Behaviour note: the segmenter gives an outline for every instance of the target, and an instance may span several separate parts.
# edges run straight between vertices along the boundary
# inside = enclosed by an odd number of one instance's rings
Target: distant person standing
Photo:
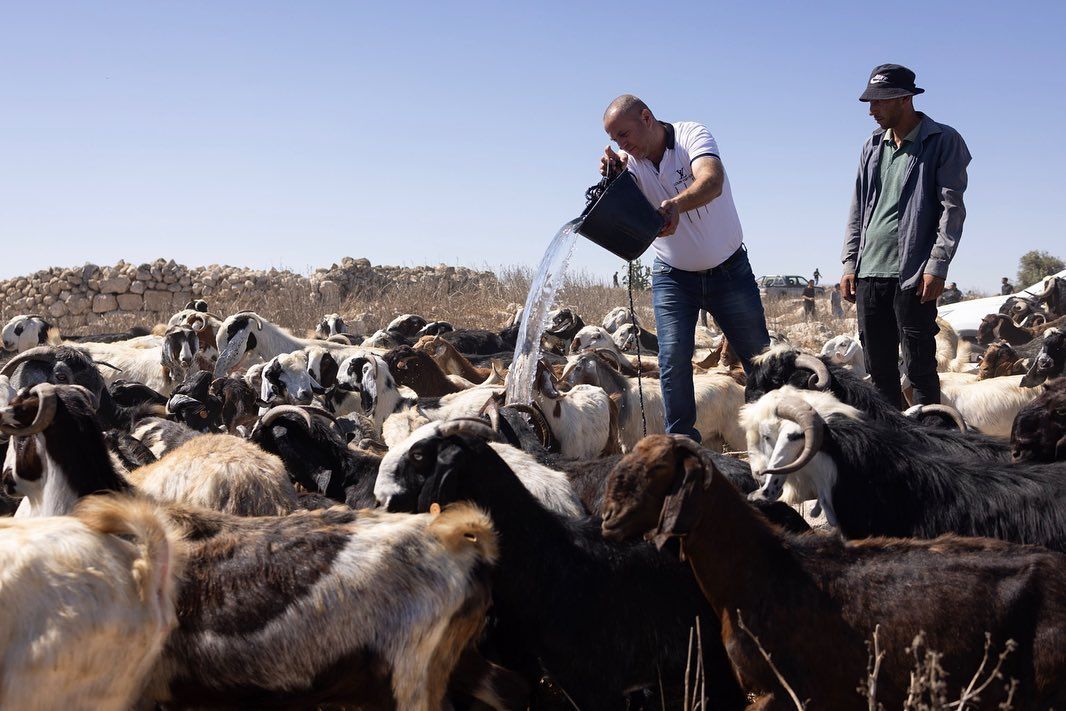
[[[821,276],[820,272],[817,267],[814,271],[812,277],[813,275],[814,284],[817,285],[821,282],[820,281]]]
[[[830,296],[832,318],[837,319],[843,319],[845,315],[842,306],[841,293],[839,284],[834,284]]]
[[[965,214],[963,199],[971,156],[959,132],[915,110],[912,97],[925,91],[915,86],[915,73],[900,65],[886,64],[875,67],[859,100],[870,104],[869,112],[880,127],[863,145],[842,255],[844,274],[840,282],[843,298],[856,303],[859,333],[872,383],[891,404],[902,407],[898,362],[901,346],[905,372],[912,383],[916,405],[940,403],[940,390],[935,357],[936,303],[943,290],[948,267],[960,242]]]
[[[962,300],[963,296],[962,292],[957,287],[956,283],[952,282],[948,286],[938,300],[938,306],[957,303]]]
[[[1007,277],[1003,277],[1001,282],[1000,291],[1001,295],[1009,295],[1013,294],[1015,290],[1012,284],[1010,284]]]
[[[810,321],[815,317],[815,300],[816,292],[814,280],[808,280],[807,285],[802,294],[805,320]]]

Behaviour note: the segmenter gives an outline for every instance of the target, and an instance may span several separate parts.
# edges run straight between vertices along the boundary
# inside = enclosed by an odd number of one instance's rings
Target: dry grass
[[[533,267],[512,266],[497,269],[497,284],[489,288],[442,286],[395,282],[382,288],[368,288],[339,300],[315,299],[308,292],[294,290],[246,291],[211,296],[208,300],[210,310],[223,316],[242,310],[253,310],[274,322],[299,334],[313,327],[324,314],[335,312],[351,322],[360,314],[370,330],[382,327],[398,314],[416,313],[430,320],[446,320],[458,327],[498,329],[505,325],[517,306],[524,303],[533,277]],[[825,340],[837,334],[857,332],[853,306],[845,303],[845,320],[831,319],[828,298],[818,300],[815,317],[810,323],[804,317],[801,301],[797,299],[768,299],[764,304],[768,329],[785,335],[797,347],[817,351]],[[605,314],[614,307],[629,305],[627,288],[609,286],[590,273],[579,271],[567,274],[563,287],[556,296],[556,306],[572,306],[589,325],[598,325]],[[114,312],[101,325],[90,328],[94,332],[124,330],[134,325],[146,325],[142,314]],[[634,306],[641,322],[654,328],[651,291],[634,291]]]

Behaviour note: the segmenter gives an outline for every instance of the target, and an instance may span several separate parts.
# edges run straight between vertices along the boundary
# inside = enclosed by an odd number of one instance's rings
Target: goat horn
[[[259,330],[263,330],[263,322],[260,316],[256,313],[252,311],[240,311],[234,316],[245,315],[250,316],[257,324]]]
[[[811,370],[813,374],[808,382],[809,388],[814,390],[825,391],[828,387],[830,380],[830,375],[827,367],[820,359],[812,355],[804,353],[800,353],[796,355],[795,363],[796,367]]]
[[[0,375],[11,376],[16,368],[24,362],[33,361],[52,363],[56,362],[56,357],[54,349],[48,346],[39,346],[25,350],[18,354],[8,361],[0,371]]]
[[[448,436],[463,433],[481,437],[488,440],[497,441],[502,441],[501,436],[488,425],[485,421],[478,418],[464,417],[459,417],[450,419],[442,423],[438,431],[441,436]]]
[[[333,423],[338,423],[338,418],[334,414],[320,407],[312,405],[300,405],[299,407],[308,413],[320,415],[328,419]]]
[[[764,475],[788,474],[796,471],[807,465],[820,450],[824,434],[824,422],[814,409],[807,403],[798,397],[790,396],[782,399],[776,406],[775,413],[778,417],[795,422],[802,427],[804,436],[804,448],[798,457],[791,463],[765,470]]]
[[[530,416],[531,422],[542,445],[547,449],[551,450],[554,443],[554,434],[542,413],[538,409],[526,404],[520,403],[515,403],[504,406],[518,412],[522,412],[526,413]]]
[[[312,419],[310,413],[299,407],[291,405],[279,405],[273,407],[261,416],[259,423],[262,427],[268,427],[281,416],[289,413],[297,415],[306,425],[309,430],[312,426]]]
[[[178,407],[192,403],[203,406],[203,403],[187,395],[181,394],[175,394],[166,402],[165,411],[168,414],[174,414]]]
[[[941,404],[929,404],[923,405],[919,404],[908,411],[909,416],[916,418],[928,413],[940,413],[948,416],[953,420],[960,431],[964,433],[968,431],[968,426],[959,411],[953,407]]]
[[[53,421],[56,409],[56,385],[49,383],[39,383],[29,393],[38,397],[38,409],[33,421],[30,425],[23,427],[0,425],[0,431],[9,436],[26,436],[38,434],[47,428]]]
[[[1054,289],[1056,283],[1057,277],[1052,277],[1047,280],[1046,284],[1045,289],[1042,294],[1036,297],[1038,301],[1044,301],[1049,299]]]
[[[118,367],[104,361],[93,360],[93,365],[100,365],[105,366],[119,372],[123,372],[122,368]]]

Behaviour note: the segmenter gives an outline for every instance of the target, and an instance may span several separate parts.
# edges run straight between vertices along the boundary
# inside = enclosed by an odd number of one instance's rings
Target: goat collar
[[[682,460],[684,472],[682,476],[675,476],[663,503],[657,528],[648,533],[648,537],[660,551],[670,538],[687,536],[698,523],[702,513],[702,491],[704,487],[705,467],[700,457],[688,452]]]

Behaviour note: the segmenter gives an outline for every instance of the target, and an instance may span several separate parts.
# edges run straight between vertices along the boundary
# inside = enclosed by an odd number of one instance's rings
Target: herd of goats
[[[702,445],[665,433],[653,335],[622,307],[591,327],[570,307],[551,313],[529,402],[507,402],[505,388],[519,317],[501,331],[467,329],[405,313],[371,336],[351,334],[333,313],[303,338],[251,311],[219,317],[198,300],[150,331],[66,338],[40,315],[14,316],[2,330],[9,359],[0,370],[0,429],[4,459],[0,533],[0,709],[252,708],[539,709],[788,709],[913,708],[916,693],[940,694],[961,709],[1066,709],[1066,280],[1051,279],[1038,299],[1015,298],[986,318],[974,342],[960,339],[945,323],[937,339],[944,404],[896,411],[867,382],[858,338],[838,335],[819,354],[805,353],[781,337],[745,372],[722,337],[692,367]],[[916,638],[934,652],[939,686],[915,690]]]

